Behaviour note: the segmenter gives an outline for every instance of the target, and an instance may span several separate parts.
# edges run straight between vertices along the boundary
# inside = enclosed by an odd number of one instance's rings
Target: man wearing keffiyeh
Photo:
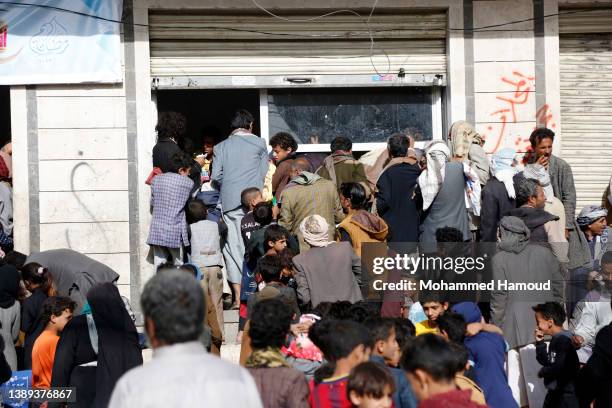
[[[604,253],[612,249],[612,244],[609,239],[609,229],[606,224],[607,210],[599,205],[587,205],[581,211],[576,220],[579,229],[570,232],[570,279],[568,312],[571,314],[576,302],[582,300],[588,291],[586,285],[590,271],[599,271],[601,258]]]

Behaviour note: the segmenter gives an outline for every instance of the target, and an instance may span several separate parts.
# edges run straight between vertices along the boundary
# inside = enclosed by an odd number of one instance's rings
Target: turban
[[[306,242],[310,245],[316,247],[325,247],[330,244],[329,237],[329,225],[323,217],[317,214],[314,214],[304,219],[301,223],[299,228]]]
[[[596,221],[600,218],[607,216],[607,210],[601,206],[593,205],[587,205],[581,210],[577,219],[577,222],[580,227],[584,227],[588,226]]]
[[[537,163],[526,165],[523,174],[525,178],[536,180],[542,185],[547,201],[551,202],[554,195],[553,189],[552,187],[549,173],[545,167]]]

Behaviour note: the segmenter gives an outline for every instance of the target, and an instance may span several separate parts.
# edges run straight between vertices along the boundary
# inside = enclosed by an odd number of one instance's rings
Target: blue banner
[[[15,5],[0,1],[0,85],[52,84],[61,84],[91,82],[96,83],[113,83],[122,82],[120,27],[122,8],[122,0],[28,0]]]

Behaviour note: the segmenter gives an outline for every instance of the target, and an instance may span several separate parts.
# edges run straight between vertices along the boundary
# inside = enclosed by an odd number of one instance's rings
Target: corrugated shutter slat
[[[375,46],[370,59],[370,36],[363,19],[352,15],[336,15],[309,22],[287,22],[263,15],[230,15],[195,12],[154,12],[149,15],[152,76],[259,75],[342,74],[362,75],[375,73],[372,63],[380,73],[397,73],[401,67],[408,74],[444,74],[446,70],[445,41],[447,22],[446,12],[425,12],[413,14],[398,12],[378,12],[372,17],[369,25],[375,40]],[[306,15],[285,16],[293,20],[311,18]]]
[[[598,10],[591,13],[560,16],[560,49],[562,156],[572,167],[577,193],[577,212],[586,204],[601,204],[612,173],[612,34],[598,34],[604,32],[612,32],[612,10]]]

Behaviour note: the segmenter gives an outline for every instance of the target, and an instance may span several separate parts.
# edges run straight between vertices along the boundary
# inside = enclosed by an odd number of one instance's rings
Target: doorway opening
[[[195,90],[160,90],[156,92],[157,112],[172,111],[181,113],[186,116],[187,124],[186,134],[181,147],[190,155],[201,151],[203,144],[203,134],[215,136],[217,143],[227,138],[231,130],[231,121],[235,112],[240,109],[247,109],[255,118],[254,133],[260,136],[260,96],[258,89],[230,89],[208,90],[199,89]]]

